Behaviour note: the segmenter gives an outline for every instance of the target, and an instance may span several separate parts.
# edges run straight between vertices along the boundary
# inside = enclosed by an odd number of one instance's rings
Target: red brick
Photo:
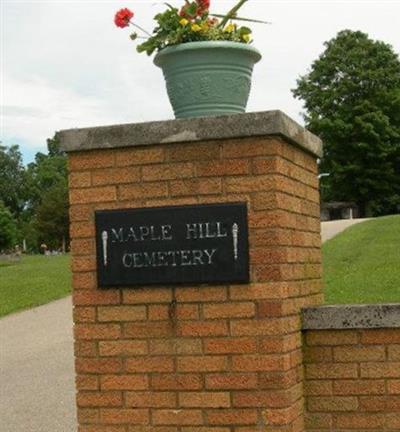
[[[380,345],[385,344],[400,344],[400,333],[399,329],[371,329],[367,330],[361,331],[361,344],[378,344]]]
[[[179,320],[199,319],[199,306],[190,304],[181,304],[176,306],[173,308],[169,305],[150,305],[148,308],[148,320],[167,320],[173,317]]]
[[[210,160],[219,160],[220,147],[219,143],[213,142],[207,142],[205,143],[198,143],[181,145],[177,145],[169,146],[167,150],[167,161],[189,161]]]
[[[227,358],[223,356],[185,356],[177,358],[177,372],[212,372],[223,371],[227,369]]]
[[[331,379],[354,378],[358,378],[358,365],[350,363],[339,364],[333,363],[321,363],[319,364],[312,364],[306,365],[306,377],[309,379]]]
[[[92,211],[91,206],[85,205],[73,205],[75,206],[70,206],[69,211],[70,222],[82,221],[86,221],[90,219],[92,215]]]
[[[113,168],[100,170],[96,170],[92,172],[92,181],[94,186],[108,185],[128,183],[139,181],[140,177],[140,168],[136,167],[132,167],[124,168],[118,167],[120,168]]]
[[[137,304],[160,303],[168,303],[172,301],[172,291],[164,287],[162,288],[141,288],[133,290],[123,290],[123,303],[128,304]]]
[[[299,376],[295,369],[293,369],[283,372],[278,372],[274,371],[266,372],[259,374],[259,388],[264,389],[284,389],[292,387],[299,381]]]
[[[222,184],[221,179],[217,178],[209,178],[200,180],[198,179],[193,179],[175,180],[170,182],[170,190],[171,196],[186,196],[199,195],[218,194],[222,192]]]
[[[84,424],[89,424],[98,423],[99,419],[99,409],[85,408],[79,408],[78,406],[77,413],[78,422],[81,424],[86,423]]]
[[[400,411],[400,396],[395,396],[390,395],[388,396],[362,396],[359,398],[360,404],[360,411],[380,412],[381,411]]]
[[[160,374],[158,375],[153,375],[151,378],[151,385],[153,389],[158,390],[197,390],[201,389],[203,385],[201,375],[197,374]]]
[[[94,307],[75,307],[73,311],[73,318],[75,323],[95,322],[96,318],[96,311]]]
[[[309,347],[305,350],[304,355],[304,362],[307,363],[325,363],[329,362],[329,363],[333,362],[333,356],[332,347],[328,347],[324,346],[323,347],[313,346],[314,347]]]
[[[329,396],[333,394],[333,384],[331,381],[319,380],[306,380],[304,384],[305,394],[307,396]],[[351,393],[341,393],[335,392],[335,394],[353,394]]]
[[[282,143],[277,140],[273,138],[269,138],[249,139],[244,139],[228,141],[223,143],[222,152],[222,159],[231,158],[237,158],[261,156],[267,156],[280,154],[282,147]]]
[[[111,150],[103,150],[98,151],[88,151],[76,153],[69,153],[68,158],[68,166],[70,171],[77,171],[81,170],[97,168],[110,167],[114,165],[114,152]]]
[[[260,353],[285,353],[289,351],[292,351],[300,347],[301,347],[301,341],[299,333],[295,333],[287,336],[279,336],[269,337],[261,339],[260,344]],[[307,356],[307,350],[304,355]]]
[[[362,378],[396,378],[400,377],[400,362],[390,362],[385,363],[379,362],[374,363],[370,362],[368,363],[360,363],[360,373]]]
[[[207,415],[208,423],[212,425],[244,425],[257,424],[257,411],[250,409],[220,409],[218,410],[208,410]]]
[[[177,302],[202,302],[219,301],[223,301],[227,299],[227,289],[222,286],[220,287],[177,287],[175,292]]]
[[[308,397],[308,403],[307,401],[309,411],[325,412],[348,411],[354,411],[358,409],[358,401],[356,397],[336,396],[320,396],[316,397]]]
[[[131,340],[118,340],[116,341],[99,341],[99,352],[101,356],[118,356],[148,354],[147,341]]]
[[[169,392],[140,392],[134,391],[136,392],[126,392],[125,396],[126,406],[129,407],[134,407],[141,408],[150,407],[159,408],[163,407],[168,408],[172,408],[176,406],[176,397],[175,393]]]
[[[119,150],[116,155],[116,166],[121,167],[133,165],[142,165],[162,162],[164,159],[164,148],[151,147],[146,149],[130,148]]]
[[[74,348],[75,356],[78,357],[97,357],[97,346],[96,341],[91,341],[82,340],[78,341],[74,341]]]
[[[239,389],[253,389],[257,388],[258,381],[256,373],[248,373],[244,374],[236,373],[227,373],[225,374],[212,374],[206,375],[206,379],[205,381],[207,389],[214,390],[224,389],[228,390]]]
[[[400,394],[400,379],[396,379],[398,380],[387,380],[387,385],[389,395],[390,394]]]
[[[388,360],[391,361],[400,361],[400,344],[398,345],[396,345],[388,346]]]
[[[178,339],[153,339],[149,340],[149,353],[153,355],[158,355],[175,354],[179,355],[186,354],[202,354],[202,342],[200,338],[196,339],[190,339],[186,338],[182,339],[176,338]]]
[[[82,391],[77,393],[77,403],[79,407],[113,407],[122,406],[122,392],[96,392]]]
[[[254,408],[258,407],[263,408],[281,408],[291,406],[291,404],[302,396],[301,392],[301,388],[298,386],[290,390],[270,392],[270,390],[266,391],[255,391],[237,392],[233,393],[233,407],[250,408]]]
[[[182,336],[191,336],[195,337],[208,336],[224,336],[228,334],[228,324],[224,321],[187,321],[178,323],[176,329],[177,335]]]
[[[162,410],[152,410],[152,418],[153,424],[158,425],[199,425],[203,424],[202,410],[188,409],[170,410],[164,409]]]
[[[68,181],[70,189],[71,188],[78,188],[87,187],[91,186],[91,174],[92,173],[83,171],[84,172],[71,172],[69,175]]]
[[[72,239],[70,245],[71,253],[75,256],[82,255],[86,255],[95,254],[95,243],[94,239]]]
[[[104,373],[116,373],[120,372],[122,368],[122,364],[121,359],[103,359],[81,358],[77,358],[75,362],[76,366],[76,373],[95,373],[99,374]]]
[[[145,306],[109,306],[107,307],[98,307],[98,320],[103,322],[114,321],[127,321],[146,320],[146,310]]]
[[[174,363],[172,357],[162,356],[164,357],[144,357],[128,358],[125,363],[125,367],[126,371],[131,373],[154,372],[170,372],[174,371]]]
[[[362,379],[358,380],[333,380],[333,388],[334,394],[339,395],[364,395],[381,394],[385,394],[385,380],[369,380]]]
[[[246,353],[253,353],[257,351],[256,338],[215,338],[213,339],[204,339],[204,349],[206,354],[213,354]]]
[[[71,260],[71,268],[73,272],[84,272],[95,271],[96,269],[96,261],[94,256],[73,256]]]
[[[196,408],[225,408],[230,407],[230,394],[227,392],[180,392],[179,395],[179,406],[183,407]]]
[[[91,425],[89,426],[79,426],[78,431],[79,432],[125,432],[126,430],[124,426],[105,426],[95,425]]]
[[[117,304],[120,302],[120,298],[119,291],[113,290],[106,290],[108,291],[102,290],[104,291],[75,291],[73,294],[73,303],[75,306],[82,305],[106,305]]]
[[[243,319],[239,320],[231,321],[231,332],[232,336],[255,336],[274,335],[291,332],[298,330],[300,326],[299,317],[286,317],[284,318],[277,318],[258,320],[247,320]]]
[[[85,204],[102,202],[115,201],[116,199],[116,188],[113,186],[106,186],[102,187],[79,189],[71,189],[69,193],[69,199],[71,205],[76,204]]]
[[[334,357],[335,362],[342,362],[381,361],[385,360],[385,347],[381,346],[365,346],[361,347],[335,347],[333,351]]]
[[[322,345],[320,346],[329,345],[329,346],[342,345],[357,344],[359,336],[357,331],[351,330],[330,330],[326,331],[322,330],[318,330],[316,331],[310,331],[306,332],[306,341],[308,345]]]
[[[233,355],[232,358],[232,370],[235,371],[241,372],[274,371],[287,370],[290,368],[289,357],[288,355]]]
[[[305,412],[305,422],[306,430],[315,431],[313,430],[321,431],[326,429],[331,430],[333,423],[332,418],[332,414],[318,413],[309,413]]]
[[[99,384],[98,377],[94,375],[77,375],[75,381],[77,390],[98,390],[99,386]]]
[[[89,290],[94,290],[97,286],[97,282],[96,278],[95,273],[91,272],[86,272],[88,273],[74,273],[72,276],[72,285],[75,291],[76,290],[84,289]],[[119,299],[119,295],[118,293],[118,297]]]
[[[146,338],[150,338],[152,337],[157,338],[169,336],[173,336],[173,325],[171,321],[166,321],[154,322],[147,321],[143,322],[128,323],[124,324],[124,333],[125,337]]]
[[[145,375],[104,375],[100,377],[100,386],[102,390],[144,390],[148,389],[148,377]]]
[[[249,173],[250,164],[248,160],[244,159],[243,160],[239,159],[227,160],[201,162],[197,163],[196,168],[196,173],[198,177],[220,176],[244,175]]]
[[[148,409],[100,409],[100,423],[119,424],[149,424],[149,414]]]
[[[146,166],[142,168],[142,179],[145,181],[170,180],[182,178],[189,178],[193,177],[193,167],[192,163],[179,163],[175,164],[166,164]]]
[[[119,324],[76,324],[74,327],[74,333],[75,339],[93,340],[94,339],[115,339],[119,337],[121,333],[120,326]]]
[[[374,429],[383,430],[385,425],[385,415],[372,414],[368,414],[362,413],[363,414],[354,413],[349,414],[340,414],[336,416],[336,423],[337,427],[341,428],[350,429]]]
[[[207,304],[203,306],[203,313],[205,319],[225,318],[234,318],[253,317],[255,314],[255,304],[248,302],[246,303],[235,303],[211,304]]]
[[[157,197],[166,197],[168,194],[168,190],[167,183],[145,183],[119,186],[119,200],[133,200]]]
[[[397,431],[400,430],[400,413],[392,413],[386,415],[386,425],[389,430]]]

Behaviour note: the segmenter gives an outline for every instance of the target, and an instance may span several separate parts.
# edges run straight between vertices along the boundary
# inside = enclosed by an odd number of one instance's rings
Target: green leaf
[[[138,36],[137,33],[133,33],[130,35],[130,39],[134,41],[135,40],[136,40]]]
[[[233,20],[251,22],[265,24],[271,24],[273,23],[265,21],[259,20],[246,18],[234,16],[233,16],[229,19]],[[225,18],[225,15],[219,14],[210,14],[210,16],[213,16],[219,18]]]

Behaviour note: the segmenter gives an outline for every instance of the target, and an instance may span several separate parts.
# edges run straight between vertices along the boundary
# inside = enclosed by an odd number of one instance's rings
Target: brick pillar
[[[62,144],[69,155],[74,319],[78,418],[80,432],[243,432],[260,431],[303,432],[303,388],[300,308],[322,303],[319,203],[316,157],[322,152],[319,140],[280,112],[274,111],[213,118],[193,119],[65,131],[61,133]],[[99,290],[96,281],[94,211],[98,209],[133,208],[223,202],[247,202],[248,209],[251,283],[243,285],[147,287]]]

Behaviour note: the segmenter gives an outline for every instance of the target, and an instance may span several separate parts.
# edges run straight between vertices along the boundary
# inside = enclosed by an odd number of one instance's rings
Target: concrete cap
[[[279,110],[271,111],[207,117],[118,125],[66,130],[60,131],[61,149],[66,152],[72,152],[89,150],[176,143],[188,143],[201,141],[268,136],[273,135],[282,136],[308,152],[318,157],[322,157],[322,143],[320,139],[298,124]]]
[[[394,304],[348,305],[330,305],[306,308],[302,310],[302,329],[307,330],[338,329],[377,328],[400,328],[400,303],[392,303]]]

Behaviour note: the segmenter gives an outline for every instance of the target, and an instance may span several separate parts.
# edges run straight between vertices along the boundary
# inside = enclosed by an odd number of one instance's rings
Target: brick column
[[[181,120],[65,131],[61,133],[63,147],[69,154],[74,318],[77,397],[79,432],[239,432],[262,431],[297,432],[304,431],[300,308],[321,303],[321,271],[319,198],[316,159],[322,150],[319,140],[280,112],[275,111],[213,118]],[[251,283],[244,285],[143,287],[99,290],[96,281],[94,211],[98,209],[133,208],[223,202],[246,202],[248,207]]]

